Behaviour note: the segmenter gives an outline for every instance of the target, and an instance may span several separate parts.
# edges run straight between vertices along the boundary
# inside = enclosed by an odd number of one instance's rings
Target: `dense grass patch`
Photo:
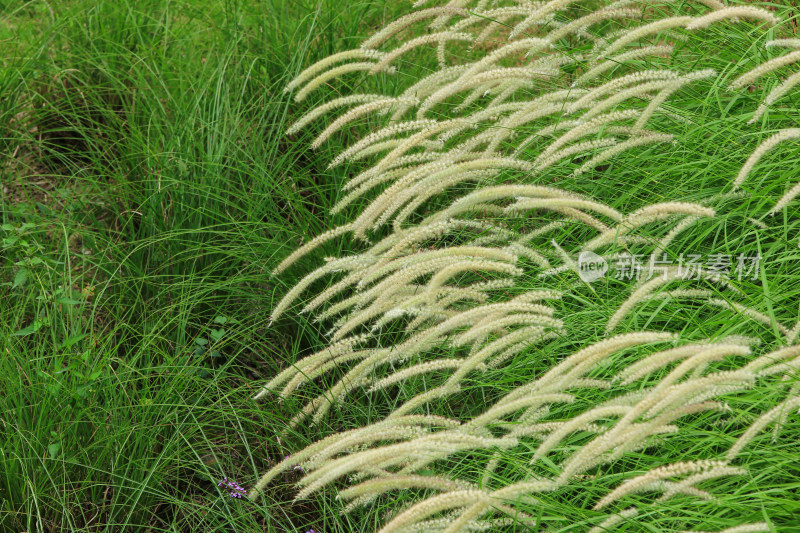
[[[4,531],[140,531],[239,530],[243,531],[352,530],[314,503],[291,505],[292,492],[281,489],[259,507],[231,498],[216,482],[225,477],[245,484],[294,446],[274,437],[284,425],[285,407],[256,405],[250,399],[257,384],[314,344],[318,331],[303,321],[266,328],[274,293],[283,293],[286,280],[273,280],[268,273],[282,256],[308,235],[323,231],[338,177],[302,145],[287,141],[283,132],[299,110],[289,106],[282,87],[302,64],[338,49],[390,16],[386,6],[369,2],[351,4],[345,17],[333,2],[149,1],[141,2],[8,2],[0,7],[3,69],[0,73],[1,212],[0,397],[0,528]],[[309,442],[315,435],[303,432],[298,441]]]
[[[328,327],[293,309],[272,325],[268,318],[279,297],[326,256],[340,256],[365,249],[363,243],[337,239],[278,277],[270,271],[299,244],[354,217],[367,201],[330,216],[346,179],[368,166],[358,161],[328,170],[329,160],[365,133],[386,124],[382,117],[364,118],[313,153],[307,146],[326,124],[315,124],[293,137],[283,135],[289,125],[318,103],[355,92],[395,93],[435,67],[426,56],[400,64],[397,76],[353,76],[324,87],[298,105],[282,88],[304,67],[335,52],[351,48],[408,9],[404,2],[195,0],[0,2],[0,61],[0,335],[0,531],[288,531],[347,532],[376,530],[386,514],[415,496],[411,491],[353,514],[340,516],[341,505],[328,493],[295,503],[297,469],[276,480],[258,503],[231,497],[220,481],[225,477],[247,487],[282,458],[329,434],[373,422],[432,384],[421,377],[387,392],[354,394],[320,423],[287,429],[287,423],[306,402],[342,376],[334,370],[299,398],[257,403],[251,397],[276,372],[325,345]],[[722,78],[691,85],[668,103],[683,122],[657,117],[679,143],[625,153],[581,178],[569,178],[574,163],[568,160],[537,175],[536,182],[585,193],[625,212],[659,201],[699,201],[726,188],[755,147],[778,128],[797,127],[799,102],[797,91],[771,110],[762,128],[746,125],[765,88],[779,84],[778,74],[761,81],[757,92],[728,92],[726,82],[772,57],[763,46],[765,34],[746,24],[707,30],[707,45],[679,44],[681,62],[718,70]],[[741,284],[747,303],[772,320],[772,328],[744,321],[734,311],[665,302],[645,304],[651,312],[633,313],[619,330],[682,328],[686,336],[749,335],[778,348],[776,324],[794,324],[800,318],[796,205],[773,217],[762,216],[798,177],[799,151],[791,144],[765,157],[743,187],[749,195],[719,204],[717,217],[686,234],[677,246],[692,253],[761,254],[761,273]],[[461,396],[437,406],[441,415],[469,417],[573,351],[604,337],[603,328],[631,286],[613,279],[590,287],[565,274],[551,284],[570,293],[556,308],[570,334],[515,357],[508,365],[471,380]],[[724,507],[741,509],[748,521],[767,521],[776,532],[798,530],[798,422],[795,416],[774,433],[766,431],[748,453],[749,484],[720,484]],[[665,455],[698,459],[730,446],[733,435],[782,398],[786,387],[760,386],[731,401],[733,416],[712,430],[702,415],[688,425],[691,438],[669,445]],[[563,499],[593,500],[623,479],[611,470],[601,487],[589,481],[547,501],[538,517],[540,530],[582,531],[597,523],[598,512],[574,516]],[[674,504],[708,527],[731,527],[743,518],[708,504],[693,506]],[[514,481],[529,473],[526,456],[507,455],[497,477]],[[654,513],[648,519],[666,531],[683,523]],[[459,457],[453,473],[471,473],[476,457]],[[766,4],[787,19],[797,15],[786,3]],[[641,68],[669,68],[666,58],[642,60]],[[566,248],[576,233],[564,231],[551,237]],[[530,275],[516,289],[536,288],[538,281]],[[400,333],[387,328],[380,341],[391,343]],[[644,452],[635,458],[643,469],[653,462]],[[588,405],[604,400],[601,393],[580,399]]]

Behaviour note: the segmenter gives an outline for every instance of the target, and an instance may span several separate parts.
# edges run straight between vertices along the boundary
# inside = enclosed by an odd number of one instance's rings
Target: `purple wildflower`
[[[246,494],[246,490],[241,486],[234,481],[229,481],[227,477],[225,477],[218,483],[218,487],[226,487],[229,491],[229,495],[233,498],[241,498]]]

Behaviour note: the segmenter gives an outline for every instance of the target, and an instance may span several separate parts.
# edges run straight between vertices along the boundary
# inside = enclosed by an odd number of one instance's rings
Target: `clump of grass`
[[[351,50],[335,54],[307,68],[287,87],[300,103],[333,80],[376,74],[402,80],[387,93],[348,93],[311,111],[290,132],[295,133],[324,116],[330,125],[311,145],[318,147],[336,132],[373,114],[379,118],[371,132],[334,153],[330,167],[356,165],[335,212],[351,211],[346,221],[302,245],[279,265],[276,275],[318,248],[353,239],[364,251],[334,256],[299,282],[274,308],[275,321],[310,291],[300,311],[330,325],[328,345],[275,377],[256,397],[306,397],[300,386],[316,389],[291,423],[319,425],[337,408],[343,413],[365,402],[383,406],[374,424],[335,433],[286,459],[264,475],[249,494],[254,501],[275,477],[297,461],[304,469],[298,500],[346,478],[344,512],[388,507],[381,531],[463,531],[542,527],[569,528],[577,515],[596,528],[635,522],[660,530],[766,531],[792,521],[783,511],[761,514],[751,464],[740,453],[752,443],[782,465],[782,451],[751,440],[779,415],[777,406],[750,423],[729,423],[734,413],[750,412],[745,399],[761,393],[789,409],[796,401],[794,348],[779,350],[796,342],[797,304],[777,303],[775,285],[785,275],[777,264],[796,261],[796,246],[784,234],[798,222],[788,213],[778,228],[765,217],[787,208],[797,194],[796,186],[775,199],[773,191],[797,183],[781,172],[742,205],[731,205],[745,179],[769,150],[797,136],[779,116],[765,132],[784,128],[753,149],[740,140],[764,110],[743,102],[743,86],[795,62],[793,53],[752,66],[703,49],[715,31],[724,33],[737,51],[791,30],[781,17],[763,8],[697,1],[688,12],[669,3],[599,2],[579,7],[559,0],[528,5],[457,1],[432,5],[425,1]],[[608,261],[630,260],[628,275],[590,286],[574,257],[580,253]],[[666,340],[688,342],[630,363],[618,349]],[[781,353],[793,361],[780,367],[780,385],[755,368]],[[497,372],[524,367],[549,369],[534,381],[502,379]],[[742,146],[720,153],[703,144],[713,134],[737,138]],[[690,246],[710,259],[687,274],[684,258]],[[557,293],[563,304],[555,308],[537,303]],[[623,178],[645,184],[621,190]],[[780,160],[793,161],[796,151],[783,150]],[[708,501],[698,514],[691,499]],[[593,493],[575,501],[577,489]],[[756,259],[745,274],[745,258]]]
[[[325,164],[284,139],[283,132],[298,115],[281,91],[300,63],[334,50],[342,34],[359,35],[390,12],[370,3],[353,4],[346,18],[331,3],[165,2],[96,2],[92,1],[4,3],[0,8],[3,40],[0,111],[2,158],[0,162],[0,352],[0,531],[191,531],[195,530],[352,531],[352,523],[329,520],[323,503],[292,505],[288,485],[298,474],[287,474],[281,487],[259,507],[231,497],[216,483],[225,476],[243,484],[290,452],[283,439],[259,445],[264,429],[285,427],[286,410],[276,405],[267,410],[248,402],[255,381],[274,374],[314,343],[319,334],[312,324],[300,322],[266,329],[273,297],[285,284],[268,276],[287,246],[323,228],[318,215],[333,205],[327,194],[339,177],[325,172]]]
[[[542,25],[519,27],[517,40],[545,30],[563,33],[556,48],[576,52],[535,63],[514,52],[452,99],[441,92],[426,107],[423,128],[384,138],[328,168],[341,153],[411,112],[468,64],[507,41],[508,26],[522,21],[512,7],[480,20],[457,9],[406,27],[412,35],[430,21],[442,26],[389,60],[376,76],[362,71],[324,82],[297,104],[282,89],[310,64],[358,45],[409,11],[403,2],[262,2],[189,0],[124,2],[71,0],[1,5],[0,142],[0,529],[12,531],[318,531],[322,533],[376,530],[424,501],[439,480],[499,493],[519,516],[484,516],[494,530],[527,528],[561,530],[649,527],[665,531],[769,526],[781,532],[795,525],[797,421],[776,409],[794,392],[793,360],[780,347],[797,339],[797,221],[790,207],[766,217],[796,181],[797,146],[789,139],[764,155],[734,195],[731,182],[757,147],[781,129],[796,127],[797,92],[780,78],[793,72],[789,63],[758,78],[750,88],[728,90],[735,79],[788,52],[792,14],[783,3],[761,4],[785,22],[769,32],[744,15],[685,37],[678,25],[662,34],[644,33],[594,64],[586,35],[611,39],[624,24],[639,25],[629,4],[599,18],[592,14],[601,3],[567,3]],[[743,367],[758,377],[751,388],[704,401],[709,408],[680,418],[680,435],[653,436],[652,445],[555,490],[527,485],[532,475],[553,477],[571,449],[578,450],[619,420],[611,416],[589,420],[621,396],[635,402],[634,388],[655,386],[684,362],[651,367],[658,346],[615,351],[570,393],[575,400],[496,419],[516,390],[555,368],[566,357],[603,341],[608,320],[636,288],[625,278],[584,284],[573,268],[584,245],[608,230],[622,234],[595,251],[609,258],[626,251],[678,261],[681,253],[762,254],[760,270],[728,285],[701,279],[670,285],[633,305],[612,335],[648,330],[677,332],[686,351],[725,341],[753,352],[693,366],[687,379]],[[278,302],[327,256],[371,265],[370,286],[409,258],[434,262],[437,250],[459,247],[464,253],[432,286],[407,308],[367,318],[348,335],[368,334],[374,343],[361,349],[388,351],[464,304],[515,301],[526,308],[483,316],[386,373],[371,373],[311,425],[296,414],[342,379],[349,368],[334,357],[309,380],[306,355],[328,352],[330,330],[347,324],[334,284],[321,276],[268,327]],[[491,419],[489,434],[457,442],[451,454],[385,486],[361,477],[339,486],[349,509],[324,489],[296,502],[297,483],[335,457],[343,465],[398,444],[419,449],[458,441],[453,427]],[[340,235],[300,258],[279,277],[270,274],[294,250],[329,230],[353,222],[399,173],[436,160],[444,164],[360,220],[367,243]],[[623,87],[631,92],[618,109],[646,112],[654,94],[666,96],[647,122],[593,123],[599,130],[538,155],[577,125],[556,119],[543,132],[545,117],[615,112],[594,105]],[[651,472],[686,462],[698,472],[662,478],[669,493],[630,491],[595,511],[601,499]],[[322,104],[359,93],[374,95],[340,122],[312,120],[288,137],[283,134]],[[486,139],[497,152],[520,150],[492,166],[440,156],[470,138]],[[620,224],[642,207],[670,202],[699,204],[715,216],[675,213],[646,225]],[[217,483],[226,477],[252,489],[260,475],[282,464],[258,503],[233,497]],[[701,18],[716,2],[650,5],[648,16]],[[492,129],[534,97],[559,85],[561,92],[541,101],[530,122],[510,122],[502,139]],[[508,276],[470,270],[480,250],[499,247]],[[565,436],[533,466],[532,423],[545,439],[560,427]],[[282,371],[294,382],[284,399],[265,393],[258,404],[250,399]],[[763,425],[728,467],[697,461],[721,459],[749,429]],[[681,73],[674,76],[614,87],[627,74],[653,70]],[[331,444],[311,465],[292,457],[317,442]],[[440,531],[460,519],[446,514],[425,519]],[[379,50],[403,47],[404,33],[374,44]],[[472,50],[457,35],[476,29],[485,28]],[[385,295],[406,298],[422,277]],[[483,493],[476,500],[461,524],[486,508]],[[565,423],[587,416],[586,426],[570,434]],[[429,139],[424,129],[434,122],[448,125]],[[374,242],[397,256],[376,257]],[[333,298],[313,305],[311,299],[327,291]],[[697,499],[697,490],[713,494],[717,501]],[[716,76],[685,76],[709,68]],[[414,233],[427,218],[431,232]],[[469,353],[476,341],[491,348]],[[419,416],[423,402],[434,415]]]

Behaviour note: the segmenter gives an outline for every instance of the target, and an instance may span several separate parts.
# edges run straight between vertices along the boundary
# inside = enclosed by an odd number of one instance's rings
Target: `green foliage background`
[[[268,328],[268,316],[275,301],[324,254],[312,255],[277,279],[268,273],[298,244],[348,219],[327,215],[350,168],[325,169],[351,136],[375,126],[371,118],[314,153],[306,149],[314,131],[289,139],[282,134],[291,122],[317,103],[371,82],[390,92],[392,79],[351,78],[352,86],[337,85],[319,91],[301,105],[292,104],[282,87],[303,67],[334,52],[350,48],[408,8],[404,2],[370,1],[120,0],[41,2],[0,1],[0,440],[0,531],[315,531],[327,533],[374,530],[382,510],[341,518],[338,504],[329,496],[292,504],[294,474],[289,474],[256,505],[229,497],[216,483],[225,476],[247,486],[277,460],[333,431],[363,425],[379,415],[367,400],[333,414],[326,424],[285,434],[286,423],[302,401],[253,403],[251,396],[279,369],[324,344],[323,327],[296,313]],[[614,178],[574,184],[583,191],[629,209],[666,199],[696,200],[730,180],[755,146],[777,127],[797,124],[799,98],[770,113],[770,127],[754,135],[739,113],[757,106],[757,97],[726,92],[723,87],[702,87],[674,105],[696,120],[682,132],[682,145],[692,148],[682,161],[641,151],[623,156],[610,171]],[[774,224],[767,239],[776,250],[759,249],[762,237],[747,233],[747,213],[762,210],[799,177],[800,152],[793,146],[765,160],[749,186],[752,197],[733,207],[698,239],[722,242],[733,251],[761,250],[768,270],[757,286],[763,311],[789,324],[798,320],[800,250],[785,254],[785,244],[797,240],[800,226],[796,217]],[[753,486],[763,489],[752,507],[777,520],[776,531],[799,530],[797,445],[800,425],[794,418],[769,447],[747,493],[729,492],[728,499],[752,498]],[[701,58],[719,71],[756,65],[768,57],[760,42],[743,48],[753,27],[742,25],[719,30],[712,46],[685,51],[686,62]],[[582,343],[601,337],[606,309],[591,309],[578,296],[558,312],[571,323],[584,325]],[[534,352],[492,378],[493,387],[506,391],[542,362]],[[752,417],[777,401],[766,391],[752,392]],[[698,328],[710,328],[709,317],[679,309],[680,319]],[[574,516],[567,530],[583,531],[588,516]],[[426,66],[404,65],[400,76],[418,76]],[[552,347],[555,354],[572,352],[575,338]],[[771,3],[786,16],[796,16],[788,2]],[[702,447],[714,448],[720,435],[706,435]],[[644,161],[650,181],[640,179]]]

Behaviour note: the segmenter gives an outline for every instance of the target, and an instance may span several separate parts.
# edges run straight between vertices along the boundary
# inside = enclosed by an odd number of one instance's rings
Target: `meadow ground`
[[[335,430],[361,426],[382,416],[392,394],[373,404],[362,398],[319,425],[287,430],[287,423],[303,401],[251,400],[267,378],[324,343],[324,327],[295,312],[267,327],[275,300],[324,256],[343,253],[342,242],[305,258],[287,274],[276,277],[269,272],[297,245],[345,220],[360,206],[336,216],[328,215],[352,167],[327,168],[330,158],[379,119],[364,120],[314,153],[307,146],[320,125],[290,139],[283,134],[291,122],[319,102],[369,83],[391,91],[393,78],[350,78],[352,86],[332,85],[302,104],[293,103],[283,86],[305,66],[336,51],[351,48],[409,7],[402,2],[309,0],[147,0],[31,2],[0,0],[0,511],[0,532],[135,532],[242,531],[342,533],[377,529],[382,508],[344,516],[330,493],[293,503],[298,472],[287,473],[257,504],[233,497],[219,482],[226,477],[248,488],[274,462]],[[721,189],[769,131],[798,123],[798,96],[772,112],[770,129],[756,134],[737,113],[758,104],[757,97],[704,86],[678,96],[674,108],[692,118],[679,133],[683,154],[644,149],[615,160],[609,178],[559,182],[618,206],[635,207],[665,199],[697,200]],[[696,250],[763,255],[763,274],[751,284],[752,304],[777,324],[798,321],[800,262],[798,218],[780,214],[763,233],[754,232],[749,213],[762,211],[797,177],[800,155],[796,143],[763,163],[762,172],[748,186],[751,197],[739,200],[686,244]],[[767,520],[778,531],[789,531],[800,511],[798,457],[800,423],[793,418],[771,442],[769,432],[749,462],[759,491],[732,485],[724,499],[746,501],[754,520]],[[576,294],[558,305],[567,328],[580,334],[548,345],[555,358],[603,336],[603,325],[619,299],[613,284]],[[719,71],[758,63],[768,57],[761,46],[744,47],[753,26],[718,29],[719,48],[687,50],[686,62],[702,58]],[[508,368],[482,377],[499,395],[545,364],[539,351],[520,354]],[[690,329],[711,330],[729,320],[728,315],[677,307],[673,315]],[[740,397],[743,418],[752,420],[782,393],[756,389]],[[560,517],[552,505],[540,521],[558,531],[583,531],[595,515]],[[697,449],[684,449],[685,456],[730,444],[723,433],[698,432]],[[762,336],[766,344],[774,342],[773,332],[738,326],[729,332]],[[713,526],[736,525],[738,517],[719,515]],[[402,76],[418,76],[426,66],[407,65]],[[789,2],[770,4],[791,17]],[[645,162],[650,181],[640,179]],[[540,179],[555,180],[558,169]]]

